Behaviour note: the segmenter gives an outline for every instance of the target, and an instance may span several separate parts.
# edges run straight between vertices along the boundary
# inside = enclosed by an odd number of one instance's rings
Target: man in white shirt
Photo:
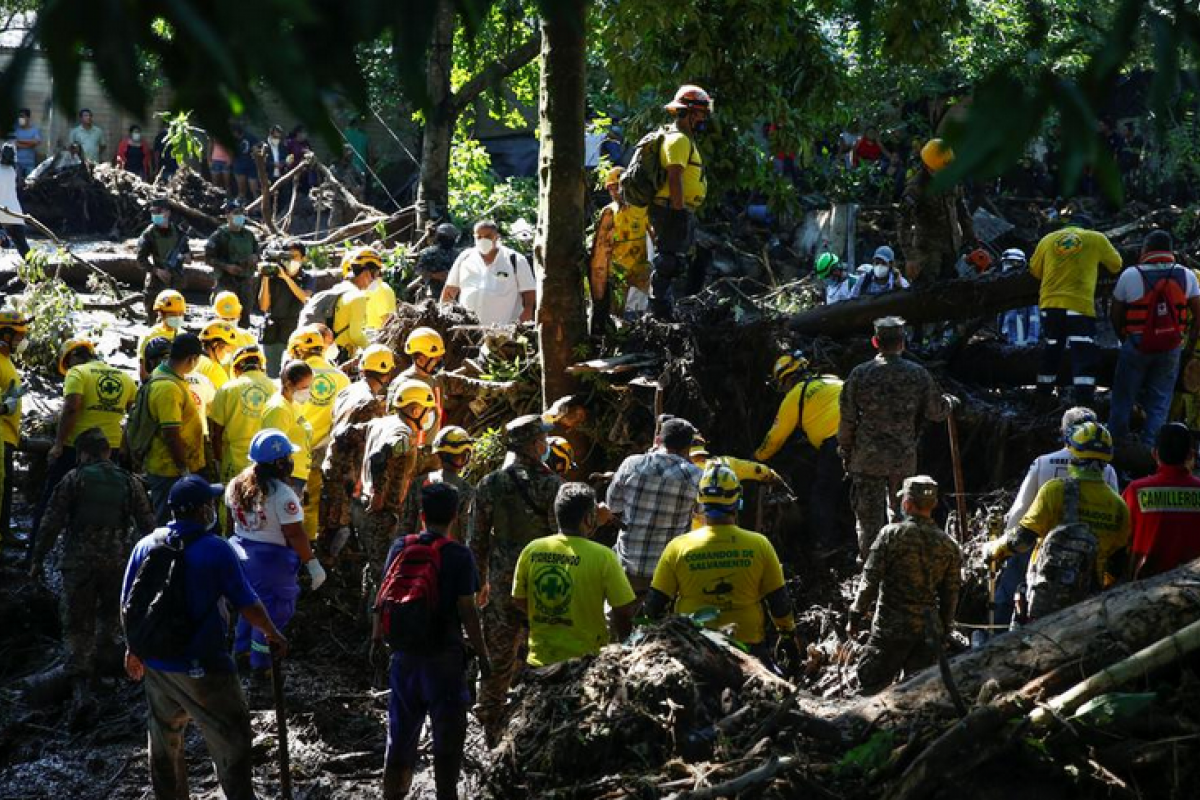
[[[86,160],[90,163],[100,163],[103,159],[107,144],[107,138],[104,130],[93,122],[93,115],[90,109],[84,108],[79,111],[79,125],[71,130],[69,134],[69,143],[79,145]]]
[[[440,299],[442,304],[458,304],[476,313],[482,325],[504,325],[533,320],[536,307],[536,278],[526,258],[501,244],[498,224],[489,220],[482,220],[474,226],[475,247],[464,250],[458,257],[449,271]]]

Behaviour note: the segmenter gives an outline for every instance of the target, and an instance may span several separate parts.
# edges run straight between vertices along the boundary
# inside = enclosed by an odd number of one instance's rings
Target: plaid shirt
[[[608,489],[607,502],[611,510],[622,517],[624,524],[615,549],[625,570],[633,576],[648,579],[652,577],[659,558],[670,540],[688,531],[696,508],[700,480],[702,475],[701,469],[682,456],[658,451],[627,457],[617,471]]]

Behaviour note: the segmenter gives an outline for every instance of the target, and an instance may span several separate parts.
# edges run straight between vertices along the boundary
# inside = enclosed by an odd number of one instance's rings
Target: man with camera
[[[260,340],[267,358],[266,373],[273,378],[277,377],[289,336],[298,327],[300,315],[304,305],[312,295],[315,285],[315,279],[305,272],[306,249],[303,243],[295,241],[288,243],[285,252],[278,255],[268,250],[265,260],[259,269],[260,281],[258,293],[258,307],[267,318]]]

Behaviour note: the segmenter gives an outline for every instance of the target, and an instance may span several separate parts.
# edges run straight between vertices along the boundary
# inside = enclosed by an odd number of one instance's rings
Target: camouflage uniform
[[[427,297],[436,300],[440,298],[444,285],[444,280],[435,280],[432,275],[442,273],[448,273],[459,254],[453,244],[448,246],[440,243],[422,249],[418,254],[416,259],[415,270],[424,280],[426,294],[419,296],[417,300]]]
[[[154,325],[158,315],[153,309],[154,302],[160,292],[167,289],[173,289],[181,291],[184,287],[184,274],[181,268],[178,272],[169,270],[166,259],[177,246],[183,254],[188,254],[187,235],[178,225],[170,224],[165,233],[157,226],[151,223],[138,239],[137,261],[146,271],[144,286],[144,303],[147,325]],[[155,274],[155,270],[165,270],[169,272],[169,280],[165,283]]]
[[[939,423],[948,417],[951,407],[928,372],[920,365],[897,354],[881,354],[855,368],[844,383],[840,399],[840,420],[838,443],[852,481],[852,503],[856,514],[860,555],[865,558],[881,528],[889,521],[889,501],[893,518],[900,513],[896,493],[904,477],[916,472],[916,450],[919,439],[919,424],[923,419]]]
[[[926,613],[931,610],[940,629],[935,635],[943,636],[952,628],[961,584],[961,553],[957,544],[929,519],[913,517],[883,528],[871,549],[864,570],[863,584],[852,607],[852,613],[863,615],[874,613],[870,636],[859,663],[858,674],[863,693],[872,694],[890,684],[902,670],[906,677],[934,662],[936,655],[926,640]]]
[[[961,187],[935,193],[931,186],[934,177],[928,170],[921,168],[908,180],[901,202],[901,239],[909,269],[908,277],[914,286],[924,285],[956,276],[955,268],[963,243],[973,241],[975,237],[972,218],[967,207]]]
[[[232,230],[228,224],[222,224],[208,239],[205,246],[206,261],[213,267],[216,283],[213,294],[228,290],[238,296],[242,306],[242,313],[238,324],[243,327],[249,326],[251,308],[257,308],[257,297],[256,266],[251,263],[251,259],[256,258],[260,251],[257,239],[249,229]],[[227,265],[224,269],[216,264]]]
[[[61,534],[65,533],[62,557],[59,566],[63,579],[63,590],[60,597],[63,634],[67,652],[64,670],[69,674],[88,676],[94,673],[98,643],[112,643],[119,626],[118,610],[127,558],[138,535],[148,533],[155,528],[154,513],[145,489],[139,480],[110,461],[104,460],[83,465],[69,472],[54,490],[33,552],[33,563],[40,565]]]
[[[385,416],[353,427],[365,428],[365,440],[361,470],[361,498],[354,506],[354,523],[369,564],[369,574],[375,577],[382,574],[388,551],[398,531],[399,516],[413,478],[418,451],[413,445],[411,428],[397,416]],[[382,498],[378,510],[370,510],[371,500],[376,497]]]
[[[489,736],[494,738],[504,721],[507,692],[516,673],[520,646],[525,639],[526,617],[512,602],[511,592],[517,561],[524,547],[532,540],[555,534],[554,500],[562,479],[542,463],[519,455],[514,464],[491,473],[481,481],[476,491],[474,517],[468,540],[480,572],[482,585],[489,585],[489,603],[482,609],[481,619],[492,670],[492,676],[480,683],[477,715]]]
[[[462,423],[468,403],[479,399],[492,397],[510,390],[513,386],[512,382],[490,381],[442,372],[435,374],[429,374],[412,365],[397,376],[396,383],[409,379],[425,382],[433,390],[437,404],[438,422],[435,427],[426,432],[426,441],[431,442],[441,428]],[[426,472],[439,468],[441,464],[433,464]]]
[[[419,532],[421,523],[420,510],[421,489],[427,485],[445,482],[455,487],[459,494],[458,517],[448,531],[449,538],[465,543],[469,541],[476,488],[460,475],[447,473],[442,468],[419,475],[419,479],[413,481],[400,516],[399,533],[403,535]]]
[[[339,393],[334,403],[330,441],[322,467],[323,478],[321,496],[319,531],[335,530],[351,525],[351,501],[358,495],[358,482],[366,440],[366,427],[362,424],[386,415],[385,397],[373,393],[365,380],[358,380]]]

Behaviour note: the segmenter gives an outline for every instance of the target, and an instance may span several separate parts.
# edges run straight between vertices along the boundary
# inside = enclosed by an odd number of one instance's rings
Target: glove
[[[962,401],[954,395],[948,394],[944,394],[943,396],[951,411],[952,412],[961,407]]]
[[[321,587],[327,578],[326,573],[319,561],[315,557],[304,565],[311,578],[311,589],[315,591]]]

